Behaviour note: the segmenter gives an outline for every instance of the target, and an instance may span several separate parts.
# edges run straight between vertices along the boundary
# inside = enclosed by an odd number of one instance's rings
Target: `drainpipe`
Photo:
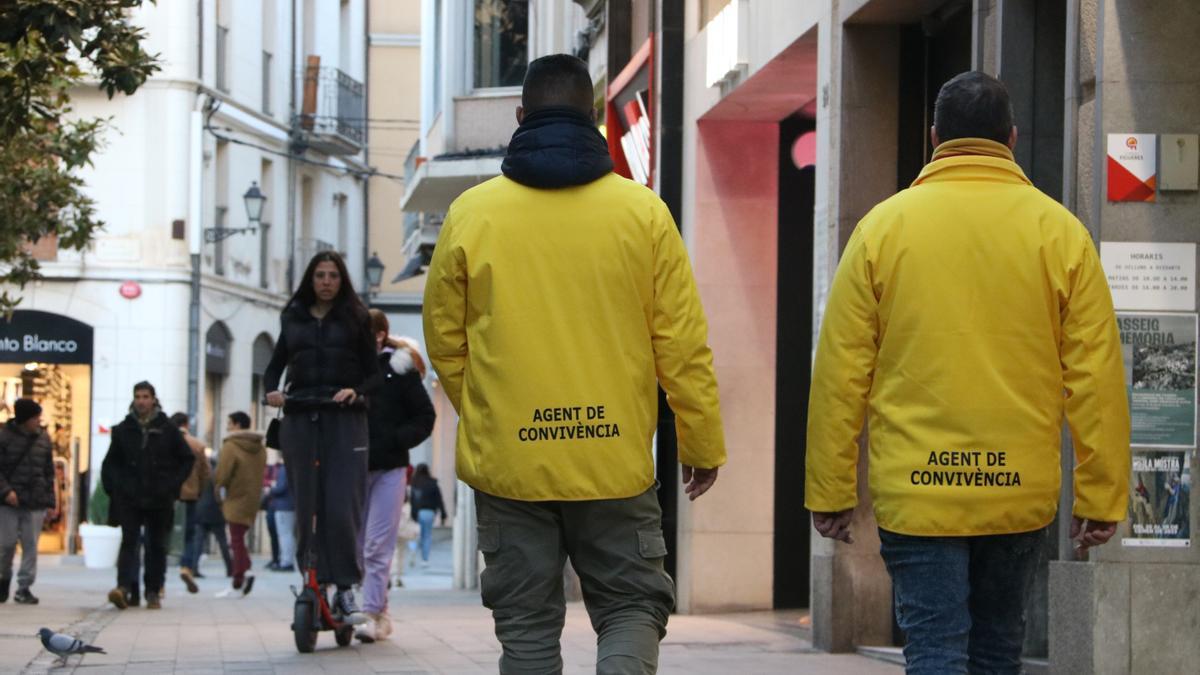
[[[289,47],[290,55],[289,86],[289,139],[287,161],[288,190],[287,205],[287,258],[285,295],[290,295],[295,285],[295,249],[296,191],[297,169],[296,162],[293,156],[296,151],[291,138],[296,132],[296,53],[297,49],[296,12],[296,0],[291,1],[291,39]],[[306,30],[312,29],[306,25]]]
[[[189,312],[188,319],[188,376],[187,409],[190,429],[194,435],[197,431],[199,388],[200,337],[200,269],[203,228],[202,211],[203,183],[203,140],[204,112],[199,109],[203,104],[205,97],[198,91],[195,110],[191,111],[189,153],[189,207],[188,220],[191,224],[188,241],[191,267]]]
[[[364,23],[365,27],[364,48],[364,93],[362,118],[364,146],[364,162],[369,168],[370,164],[370,135],[369,118],[371,89],[370,84],[370,56],[371,52],[370,37],[370,1],[364,4]],[[373,291],[366,277],[366,264],[370,257],[370,242],[371,230],[370,207],[370,175],[361,178],[363,184],[362,197],[363,229],[362,260],[364,298],[365,296],[369,307]]]

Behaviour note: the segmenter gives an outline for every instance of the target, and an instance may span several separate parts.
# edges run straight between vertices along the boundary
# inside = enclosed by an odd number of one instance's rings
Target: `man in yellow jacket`
[[[666,554],[651,449],[657,418],[657,386],[661,383],[675,416],[686,493],[694,500],[712,485],[726,457],[707,327],[682,239],[666,206],[652,191],[614,174],[605,142],[596,127],[587,65],[573,56],[553,55],[529,63],[516,130],[503,163],[503,175],[465,192],[450,207],[429,269],[424,304],[426,347],[444,389],[460,416],[457,437],[457,474],[475,489],[479,546],[487,563],[481,579],[483,603],[492,610],[502,651],[501,673],[549,673],[562,671],[559,641],[565,612],[561,571],[568,556],[579,576],[598,642],[598,673],[655,672],[660,641],[674,602],[674,585],[662,566]]]
[[[931,135],[935,154],[912,186],[880,204],[862,219],[846,246],[830,292],[814,365],[807,445],[806,504],[821,535],[850,543],[849,524],[857,499],[858,438],[866,417],[869,437],[869,483],[885,561],[894,584],[897,620],[909,639],[904,653],[911,673],[1020,672],[1024,600],[1048,526],[1055,518],[1060,487],[1060,428],[1066,414],[1076,454],[1072,535],[1083,548],[1106,543],[1126,512],[1130,468],[1129,419],[1119,337],[1109,289],[1089,233],[1069,211],[1034,188],[1012,158],[1016,135],[1007,89],[997,79],[972,71],[948,81],[939,92]]]

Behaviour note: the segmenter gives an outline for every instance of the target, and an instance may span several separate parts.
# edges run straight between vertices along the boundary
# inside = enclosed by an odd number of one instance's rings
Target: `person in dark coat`
[[[192,471],[195,456],[180,431],[161,410],[153,385],[144,381],[134,385],[134,399],[127,418],[111,430],[111,445],[102,464],[102,483],[110,498],[110,518],[122,528],[122,541],[118,559],[117,586],[108,593],[108,600],[121,610],[139,603],[138,574],[138,551],[143,529],[145,529],[144,578],[147,609],[159,609],[165,576],[168,540],[174,519],[174,505],[182,486]]]
[[[382,311],[372,308],[369,312],[379,354],[379,362],[385,383],[371,398],[368,413],[370,439],[368,464],[369,468],[365,522],[361,545],[364,572],[363,587],[363,609],[369,619],[356,630],[356,636],[365,643],[387,638],[391,632],[387,593],[389,576],[405,492],[409,450],[428,438],[437,419],[432,403],[422,381],[426,371],[416,343],[409,338],[391,338],[388,319]]]
[[[413,476],[410,491],[412,517],[417,521],[420,527],[420,549],[423,567],[428,567],[428,561],[432,545],[432,530],[435,518],[440,516],[441,524],[445,525],[446,513],[442,496],[437,480],[431,476],[429,466],[423,463],[417,466]]]
[[[202,486],[197,508],[195,529],[193,536],[195,543],[195,558],[190,561],[196,564],[192,568],[192,577],[203,578],[198,567],[200,553],[206,546],[210,535],[216,540],[225,568],[225,576],[232,578],[233,574],[232,554],[226,531],[226,525],[221,506],[216,494],[216,489],[211,475]],[[210,467],[210,473],[215,475],[215,461],[206,459]]]
[[[15,416],[0,428],[0,604],[8,599],[12,577],[12,564],[17,542],[21,544],[22,554],[14,603],[37,605],[39,600],[29,591],[36,577],[37,563],[37,543],[47,508],[59,512],[53,462],[53,444],[41,424],[42,407],[31,399],[21,398],[14,403]]]
[[[264,376],[268,405],[285,409],[280,429],[280,442],[296,505],[298,556],[302,569],[314,563],[319,583],[336,585],[333,613],[352,624],[362,624],[367,618],[355,601],[352,587],[363,580],[358,545],[363,520],[368,468],[368,429],[365,397],[371,395],[382,382],[367,310],[356,293],[341,255],[328,250],[312,257],[297,289],[282,313],[280,335]],[[288,374],[287,395],[281,391],[280,380],[285,367]],[[311,526],[315,512],[320,514],[315,538]],[[315,562],[309,559],[315,547]]]
[[[288,481],[286,467],[281,463],[275,466],[275,475],[267,495],[268,505],[275,521],[275,526],[279,536],[279,564],[273,570],[283,572],[291,572],[295,570],[296,541],[295,536],[295,504]]]

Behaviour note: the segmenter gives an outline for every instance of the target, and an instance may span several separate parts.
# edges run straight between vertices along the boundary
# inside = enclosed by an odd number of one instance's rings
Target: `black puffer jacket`
[[[112,500],[144,509],[170,508],[174,503],[182,485],[189,475],[196,458],[179,430],[160,409],[144,428],[134,413],[130,413],[125,420],[112,429],[112,443],[102,465],[102,484]]]
[[[43,429],[32,435],[15,424],[14,419],[0,427],[0,503],[3,503],[10,491],[15,491],[18,501],[18,508],[29,509],[45,509],[55,507],[54,483],[53,447],[49,437]]]
[[[357,319],[345,304],[334,307],[324,319],[318,320],[309,309],[294,301],[282,313],[280,335],[264,376],[264,384],[268,392],[279,390],[280,379],[285,366],[288,372],[289,396],[311,396],[322,391],[331,392],[350,387],[361,394],[369,394],[378,387],[382,379],[376,359],[375,343],[366,315]]]
[[[382,352],[378,357],[384,381],[383,385],[371,396],[368,414],[369,428],[369,470],[376,471],[406,467],[409,463],[409,450],[428,438],[432,431],[436,417],[432,403],[423,385],[421,376],[404,350]]]
[[[586,184],[606,175],[614,169],[605,140],[590,117],[573,109],[555,107],[542,109],[526,116],[512,137],[502,164],[502,171],[505,176],[523,185],[536,188],[559,188]]]

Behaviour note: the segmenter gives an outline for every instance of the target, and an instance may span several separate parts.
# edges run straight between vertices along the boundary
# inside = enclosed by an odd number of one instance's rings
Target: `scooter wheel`
[[[297,650],[301,653],[310,653],[314,651],[317,640],[317,631],[314,627],[314,606],[311,599],[303,595],[295,603],[292,629]]]
[[[335,631],[335,636],[336,642],[339,647],[345,647],[351,644],[354,634],[354,625],[344,625]]]

